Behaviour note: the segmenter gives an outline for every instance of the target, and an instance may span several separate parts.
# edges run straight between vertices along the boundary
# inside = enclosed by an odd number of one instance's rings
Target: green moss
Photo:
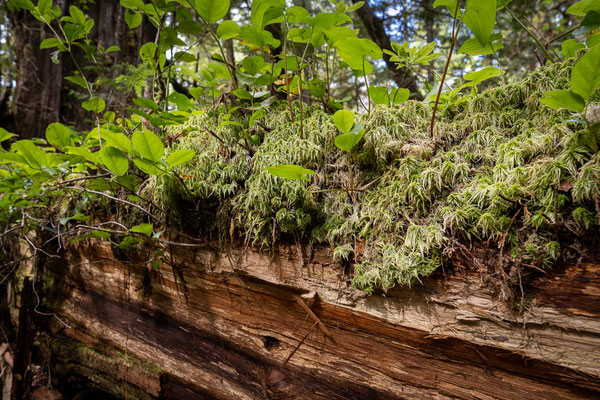
[[[364,239],[366,249],[355,269],[354,285],[362,290],[388,289],[397,284],[409,285],[430,274],[440,266],[444,252],[452,242],[489,241],[506,244],[505,254],[512,254],[515,261],[550,266],[560,255],[559,245],[552,239],[559,228],[573,220],[582,228],[592,228],[597,222],[593,199],[600,196],[600,162],[591,147],[588,129],[566,111],[554,111],[538,102],[546,90],[569,88],[570,68],[574,60],[541,68],[519,83],[486,91],[470,102],[440,112],[433,141],[429,136],[431,105],[412,101],[393,107],[378,106],[369,114],[356,117],[367,129],[364,139],[350,159],[333,145],[336,131],[330,116],[317,106],[304,107],[304,136],[300,137],[299,106],[294,103],[296,120],[292,123],[286,103],[273,104],[256,130],[263,142],[249,151],[236,144],[244,142],[241,128],[230,125],[221,126],[218,112],[197,116],[190,124],[192,131],[175,145],[173,149],[192,148],[200,154],[193,162],[178,168],[191,192],[186,191],[178,180],[163,177],[155,183],[154,191],[162,204],[181,213],[182,219],[199,232],[217,230],[225,238],[233,225],[237,234],[265,247],[270,246],[282,232],[318,242],[327,242],[336,248],[335,259],[346,260],[356,252],[351,244]],[[317,172],[310,182],[288,181],[269,175],[264,167],[279,164],[298,164]],[[349,194],[323,190],[365,185],[377,178],[381,179],[362,193]],[[557,189],[564,181],[573,184],[571,191]],[[247,116],[235,115],[231,117],[245,124]],[[225,144],[214,138],[205,129],[211,129]]]

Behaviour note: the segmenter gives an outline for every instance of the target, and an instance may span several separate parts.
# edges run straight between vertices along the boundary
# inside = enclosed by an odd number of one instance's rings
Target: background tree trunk
[[[79,93],[85,97],[82,88],[63,80],[67,76],[72,75],[75,68],[68,53],[58,53],[57,58],[59,64],[53,63],[51,58],[54,49],[40,50],[40,43],[53,34],[45,25],[23,10],[8,15],[14,34],[18,75],[12,104],[8,110],[9,115],[3,115],[0,120],[7,130],[19,134],[21,139],[43,137],[47,125],[53,122],[72,123],[79,127],[86,126],[86,119],[90,116],[81,106],[81,101],[73,98]],[[122,72],[126,64],[136,64],[139,60],[139,47],[149,41],[153,41],[156,30],[145,18],[141,26],[134,30],[130,30],[125,22],[124,9],[118,1],[98,0],[81,9],[96,21],[91,33],[93,43],[104,47],[117,46],[122,50],[110,53],[111,59],[108,65],[97,66],[101,69],[90,74],[101,74],[105,77],[114,78]],[[117,112],[123,110],[130,97],[128,93],[120,92],[111,87],[100,91],[110,108]],[[85,59],[82,51],[75,49],[75,58],[85,71],[92,64]],[[65,10],[75,2],[70,0],[66,0],[53,3]]]
[[[382,49],[391,49],[391,41],[386,31],[382,20],[376,16],[374,11],[367,1],[363,6],[356,11],[370,38]],[[397,65],[390,60],[390,55],[383,53],[384,60],[388,69],[392,73],[392,78],[400,88],[407,88],[413,93],[417,91],[416,79],[405,69],[397,69]],[[359,2],[359,0],[352,0],[353,4]]]

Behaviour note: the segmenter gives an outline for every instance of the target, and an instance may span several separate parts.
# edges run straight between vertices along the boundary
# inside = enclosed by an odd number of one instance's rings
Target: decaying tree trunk
[[[71,391],[97,389],[119,398],[156,399],[587,399],[600,397],[600,261],[561,266],[537,279],[528,287],[526,310],[522,313],[501,302],[481,280],[479,273],[457,259],[444,273],[427,279],[422,286],[394,289],[386,294],[369,296],[350,288],[348,270],[332,261],[331,249],[324,247],[299,249],[291,245],[281,245],[272,257],[242,246],[223,251],[211,246],[173,247],[173,265],[164,264],[157,270],[143,262],[147,254],[139,254],[130,261],[120,260],[107,243],[96,242],[73,244],[62,260],[46,263],[45,307],[67,321],[72,328],[66,328],[53,319],[50,340],[55,378]]]

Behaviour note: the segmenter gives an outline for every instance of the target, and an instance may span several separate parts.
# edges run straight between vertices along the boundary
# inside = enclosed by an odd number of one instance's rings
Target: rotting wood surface
[[[108,244],[88,246],[83,242],[70,249],[65,260],[46,265],[54,283],[48,296],[55,310],[75,328],[56,332],[55,359],[66,375],[76,373],[72,365],[93,369],[107,380],[121,380],[149,398],[180,399],[600,399],[600,263],[565,266],[533,283],[527,312],[522,315],[502,304],[481,285],[477,275],[456,264],[452,274],[429,279],[420,287],[394,289],[385,295],[368,296],[349,288],[341,267],[333,262],[330,248],[320,246],[301,266],[295,246],[280,246],[272,259],[254,249],[219,252],[213,249],[177,249],[175,272],[165,263],[156,271],[143,264],[117,261]],[[126,357],[112,357],[113,366],[101,368],[59,344],[74,341],[109,356],[117,351]],[[298,295],[314,314],[310,315],[298,300]],[[298,348],[282,369],[282,363]]]

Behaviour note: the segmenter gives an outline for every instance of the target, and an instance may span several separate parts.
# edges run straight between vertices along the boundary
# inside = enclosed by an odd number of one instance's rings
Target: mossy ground
[[[445,251],[455,243],[487,242],[496,244],[517,263],[533,265],[538,268],[551,267],[562,251],[556,239],[558,232],[567,229],[579,235],[589,228],[597,231],[596,199],[600,198],[600,162],[595,144],[599,138],[567,111],[555,111],[538,102],[545,92],[554,89],[568,89],[572,59],[563,63],[541,68],[519,83],[492,89],[459,106],[442,107],[433,139],[428,136],[432,105],[413,101],[394,107],[377,106],[370,114],[357,117],[367,130],[362,142],[349,158],[333,144],[337,133],[330,116],[318,106],[304,107],[304,137],[300,137],[299,106],[294,104],[296,119],[292,124],[286,103],[272,105],[259,122],[257,131],[263,142],[249,151],[238,144],[244,142],[241,128],[230,125],[219,127],[222,117],[216,110],[195,116],[190,123],[191,131],[174,145],[174,149],[191,148],[199,154],[194,160],[178,170],[190,190],[186,191],[180,182],[169,177],[159,179],[153,188],[156,197],[163,205],[179,212],[182,221],[200,234],[213,230],[226,239],[232,232],[268,249],[282,233],[290,233],[305,240],[331,243],[336,258],[356,260],[354,286],[363,290],[388,289],[397,284],[411,284],[440,267]],[[280,164],[297,164],[317,172],[310,182],[290,181],[270,175],[264,168]],[[322,190],[363,186],[378,179],[363,192],[310,192]],[[365,242],[365,252],[357,261],[353,254],[357,241]],[[210,129],[224,140],[224,145],[205,130]]]

